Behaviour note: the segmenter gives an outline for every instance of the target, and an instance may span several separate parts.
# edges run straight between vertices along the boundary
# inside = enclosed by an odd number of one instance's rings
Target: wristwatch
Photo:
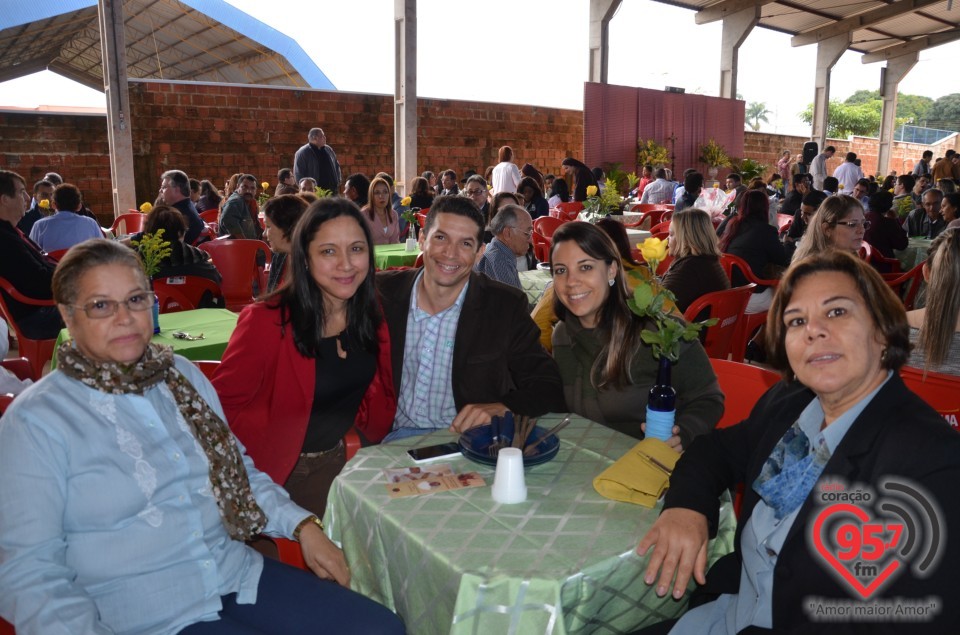
[[[300,533],[304,526],[312,522],[319,527],[321,531],[324,531],[324,526],[321,520],[315,515],[311,514],[311,515],[303,519],[296,527],[293,532],[293,540],[298,541],[300,540]]]

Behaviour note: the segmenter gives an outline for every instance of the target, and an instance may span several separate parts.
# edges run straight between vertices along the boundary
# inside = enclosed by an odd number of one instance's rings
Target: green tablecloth
[[[225,309],[198,309],[160,315],[161,333],[153,337],[151,341],[172,346],[175,352],[191,360],[217,360],[221,359],[231,335],[236,326],[238,314]],[[191,341],[173,338],[171,333],[183,331],[193,335],[204,334],[204,339]],[[63,328],[58,336],[57,347],[64,341],[70,338],[68,330]],[[57,366],[55,354],[51,364],[51,371]]]
[[[416,259],[421,252],[419,248],[411,252],[407,251],[404,242],[399,244],[379,245],[374,245],[374,256],[376,268],[383,271],[389,267],[406,266],[414,266]]]
[[[927,251],[933,240],[924,238],[915,237],[909,238],[907,248],[903,250],[895,250],[894,254],[901,264],[902,271],[907,272],[923,261],[927,258]]]
[[[536,304],[539,300],[548,284],[552,279],[551,273],[546,270],[533,269],[528,271],[520,272],[519,276],[522,290],[526,293],[528,300],[531,305]]]
[[[561,448],[555,460],[526,470],[528,501],[515,505],[499,505],[490,498],[495,469],[457,457],[437,462],[451,464],[455,472],[478,471],[488,486],[390,500],[382,469],[414,465],[405,450],[451,440],[453,435],[444,431],[361,449],[339,475],[331,490],[325,519],[329,537],[341,544],[351,568],[353,588],[400,613],[409,632],[416,635],[511,633],[620,633],[678,616],[685,610],[687,602],[658,597],[643,581],[645,562],[634,550],[660,511],[601,498],[592,487],[592,479],[632,447],[637,440],[577,417],[561,434]],[[710,545],[710,564],[732,549],[735,521],[729,500],[722,508],[719,537]],[[541,418],[542,425],[553,426],[560,417],[553,415]]]

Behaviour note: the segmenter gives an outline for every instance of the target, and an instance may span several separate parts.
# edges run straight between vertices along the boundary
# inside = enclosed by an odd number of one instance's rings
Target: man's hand
[[[300,542],[303,555],[306,564],[317,576],[323,579],[332,579],[342,586],[349,587],[350,577],[350,572],[342,551],[335,545],[329,539],[315,523],[309,522],[302,527],[300,534]]]
[[[672,436],[667,440],[665,442],[669,447],[679,453],[683,452],[682,442],[679,436],[679,427],[675,425],[672,429]],[[641,429],[646,436],[646,429],[645,422],[641,422]]]
[[[672,508],[664,511],[638,545],[637,553],[642,556],[646,555],[652,544],[653,548],[644,579],[649,586],[655,583],[659,571],[659,579],[656,590],[657,596],[665,596],[675,576],[672,595],[676,599],[680,599],[686,591],[692,573],[698,584],[704,584],[707,559],[708,525],[706,517],[701,513],[682,508]]]
[[[449,429],[451,432],[460,433],[477,426],[489,423],[493,416],[503,416],[508,411],[504,403],[497,403],[475,404],[469,404],[459,411],[452,423]]]

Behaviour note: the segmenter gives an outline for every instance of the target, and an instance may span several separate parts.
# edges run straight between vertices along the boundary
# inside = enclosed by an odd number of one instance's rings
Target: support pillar
[[[398,192],[402,197],[409,193],[412,180],[420,175],[417,168],[417,137],[418,131],[416,79],[417,75],[417,15],[416,0],[395,0],[395,82],[394,105],[395,137],[395,178]]]
[[[811,139],[817,141],[821,153],[826,144],[830,81],[831,69],[850,45],[850,34],[846,33],[825,39],[818,43],[817,52],[817,63],[815,81],[815,93]]]
[[[590,0],[589,53],[588,81],[602,83],[607,83],[608,75],[609,33],[609,23],[619,8],[622,0]]]
[[[735,99],[737,94],[738,53],[740,47],[753,29],[759,22],[761,11],[761,6],[757,5],[736,12],[723,18],[722,29],[720,76],[720,87],[719,96],[723,98]]]
[[[918,61],[919,53],[915,52],[888,60],[881,76],[881,85],[880,92],[882,100],[881,124],[880,131],[878,161],[878,173],[887,175],[892,152],[892,144],[895,127],[895,116],[897,105],[897,99],[898,85]]]
[[[137,207],[134,176],[132,138],[126,65],[126,54],[122,0],[98,0],[98,11],[105,95],[106,96],[108,134],[114,218]]]

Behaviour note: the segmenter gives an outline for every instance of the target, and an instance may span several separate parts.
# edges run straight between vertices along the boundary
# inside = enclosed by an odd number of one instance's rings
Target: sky
[[[418,96],[487,101],[576,109],[583,108],[583,83],[587,77],[589,0],[485,0],[481,3],[444,0],[418,0]],[[295,39],[340,91],[392,94],[394,82],[393,0],[226,0],[233,5]],[[696,26],[692,11],[644,0],[624,0],[610,26],[609,83],[657,89],[673,86],[684,88],[688,93],[718,95],[721,23]],[[788,35],[756,27],[739,51],[738,91],[746,102],[765,102],[770,122],[761,124],[761,131],[806,136],[811,130],[798,116],[812,100],[817,46],[791,47]],[[0,106],[104,106],[103,94],[46,71],[0,84]],[[960,41],[921,52],[919,62],[900,85],[900,92],[935,98],[960,91],[960,76],[950,77],[941,70],[960,59]],[[846,52],[832,72],[831,98],[843,100],[859,89],[878,90],[882,63],[862,65],[860,53]]]

